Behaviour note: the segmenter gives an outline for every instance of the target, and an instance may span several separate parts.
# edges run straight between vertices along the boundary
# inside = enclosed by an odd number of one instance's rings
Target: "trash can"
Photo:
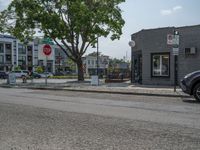
[[[16,77],[14,73],[9,73],[8,76],[7,80],[7,84],[16,84]]]

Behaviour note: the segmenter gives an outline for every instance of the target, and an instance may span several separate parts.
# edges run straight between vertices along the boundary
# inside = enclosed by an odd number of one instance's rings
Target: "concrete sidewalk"
[[[188,95],[184,94],[180,88],[179,87],[175,93],[173,87],[161,86],[138,85],[131,84],[130,82],[122,83],[102,83],[98,86],[92,86],[90,85],[90,81],[80,82],[72,81],[68,81],[70,82],[62,83],[49,83],[47,87],[43,82],[42,84],[38,83],[27,83],[25,84],[19,83],[15,85],[11,85],[1,84],[0,87],[11,88],[26,88],[30,89],[49,90],[61,90],[70,91],[85,92],[102,93],[119,94],[138,95],[156,96],[173,97],[191,97]]]

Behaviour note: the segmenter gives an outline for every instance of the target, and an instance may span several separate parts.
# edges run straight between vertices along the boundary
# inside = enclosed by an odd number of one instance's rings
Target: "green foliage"
[[[76,69],[76,65],[74,61],[73,63],[73,59],[72,61],[69,57],[67,60],[67,65],[71,71],[75,71]]]
[[[51,79],[75,79],[79,76],[75,75],[67,75],[65,76],[54,76],[48,77]],[[88,76],[87,78],[89,78]]]
[[[53,0],[13,0],[6,11],[2,12],[2,16],[7,16],[7,18],[4,17],[7,22],[2,24],[4,30],[10,33],[18,38],[23,41],[31,40],[35,32],[35,27],[43,31],[45,37],[51,38],[56,44],[60,46],[67,56],[72,60],[77,63],[79,72],[83,70],[79,69],[82,67],[81,59],[84,54],[89,46],[94,46],[97,42],[97,38],[102,36],[106,38],[109,34],[112,40],[119,39],[122,32],[122,28],[126,22],[122,19],[121,10],[118,5],[126,0]]]
[[[35,71],[38,73],[43,73],[44,71],[42,67],[40,66],[38,66]]]
[[[13,69],[16,71],[20,71],[21,69],[21,67],[19,66],[17,66]]]
[[[109,73],[118,71],[117,66],[117,65],[122,63],[126,63],[130,64],[130,62],[128,61],[124,61],[126,60],[122,59],[112,58],[114,59],[110,59],[109,62],[108,72],[111,72]]]

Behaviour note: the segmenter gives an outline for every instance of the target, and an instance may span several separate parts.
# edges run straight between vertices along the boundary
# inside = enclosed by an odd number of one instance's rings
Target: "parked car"
[[[21,70],[19,71],[12,71],[12,73],[14,73],[17,79],[18,78],[28,77],[29,73],[29,71],[25,70]]]
[[[49,72],[46,72],[38,74],[43,78],[47,77],[46,76],[46,73],[48,78],[53,76],[53,74]]]
[[[41,75],[36,72],[32,72],[32,77],[35,78],[41,78]]]
[[[181,81],[180,84],[180,86],[183,91],[184,92],[190,95],[193,95],[196,100],[199,101],[200,101],[200,70],[198,71],[196,71],[186,75]]]
[[[6,72],[2,71],[0,71],[0,77],[1,79],[5,79],[9,76],[8,75]]]
[[[63,76],[66,75],[62,72],[57,72],[53,75],[58,76]]]

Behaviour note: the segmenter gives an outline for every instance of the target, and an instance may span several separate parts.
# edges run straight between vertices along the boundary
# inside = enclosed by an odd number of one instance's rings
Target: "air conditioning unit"
[[[197,52],[197,48],[196,47],[193,47],[189,48],[185,48],[185,54],[188,55],[195,55]]]

